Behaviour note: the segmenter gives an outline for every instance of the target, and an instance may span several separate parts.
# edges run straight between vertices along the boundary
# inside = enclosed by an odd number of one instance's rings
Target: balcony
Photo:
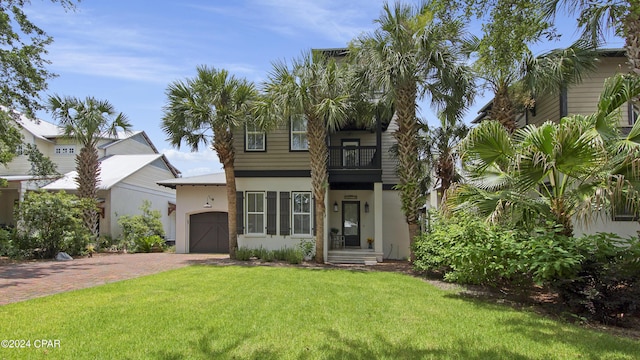
[[[330,183],[372,183],[381,181],[381,159],[379,147],[375,146],[329,146],[329,157],[328,166]]]

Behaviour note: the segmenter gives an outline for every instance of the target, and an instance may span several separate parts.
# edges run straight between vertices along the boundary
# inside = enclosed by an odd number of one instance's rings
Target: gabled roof
[[[174,189],[179,185],[203,186],[207,185],[222,186],[226,185],[226,180],[225,173],[216,173],[196,176],[181,178],[170,179],[157,182],[157,184],[163,186]]]
[[[103,190],[108,190],[117,184],[153,162],[160,159],[166,164],[168,169],[173,172],[173,168],[162,154],[146,154],[144,155],[115,155],[104,158],[100,161],[100,178],[98,184],[98,189]],[[43,187],[46,190],[64,190],[69,191],[77,189],[77,185],[75,180],[77,176],[77,171],[72,171],[67,173],[61,178]]]

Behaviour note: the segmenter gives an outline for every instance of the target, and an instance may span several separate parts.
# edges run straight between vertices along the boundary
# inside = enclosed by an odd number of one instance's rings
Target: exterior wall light
[[[336,200],[333,205],[333,210],[334,212],[338,212],[338,204]]]
[[[203,206],[203,208],[212,208],[212,204],[211,204],[214,200],[214,198],[208,194],[206,202]]]

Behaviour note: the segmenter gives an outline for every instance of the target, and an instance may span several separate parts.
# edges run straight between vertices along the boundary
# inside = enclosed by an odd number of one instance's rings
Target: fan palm
[[[117,130],[129,131],[131,126],[126,116],[122,113],[117,113],[113,105],[105,100],[99,100],[89,96],[83,100],[75,97],[63,97],[57,95],[49,97],[49,108],[53,114],[53,118],[57,120],[63,129],[65,135],[74,138],[82,147],[76,157],[78,195],[97,203],[97,186],[100,175],[100,171],[97,147],[99,140],[109,137],[117,137]],[[93,235],[97,237],[98,215],[94,207],[85,211],[83,220]]]
[[[578,23],[583,29],[583,38],[591,42],[595,47],[603,40],[603,36],[607,28],[614,31],[617,35],[622,36],[625,40],[625,49],[631,70],[637,74],[635,75],[640,75],[640,3],[636,0],[616,0],[602,1],[580,0],[546,0],[547,17],[553,17],[556,13],[559,7],[564,6],[570,14],[578,14]]]
[[[206,146],[210,145],[216,152],[225,172],[228,205],[229,249],[230,257],[235,258],[237,248],[236,205],[236,185],[234,169],[235,155],[233,143],[233,130],[240,126],[250,117],[251,111],[250,106],[257,96],[257,92],[254,85],[244,79],[239,79],[230,74],[225,70],[220,70],[201,65],[197,70],[196,77],[174,82],[167,87],[166,94],[168,99],[164,109],[164,115],[162,121],[162,128],[171,144],[179,148],[184,141],[193,151],[197,151],[201,145]]]
[[[611,212],[616,193],[635,193],[638,173],[631,170],[637,165],[640,146],[640,125],[636,124],[628,136],[622,138],[617,129],[620,114],[619,109],[626,101],[640,94],[640,80],[631,76],[617,75],[606,82],[595,113],[588,116],[574,115],[562,119],[559,123],[547,122],[539,126],[531,125],[516,131],[513,137],[496,121],[485,122],[473,129],[461,143],[462,159],[470,181],[458,188],[450,200],[460,208],[472,206],[490,219],[497,220],[508,218],[515,221],[530,222],[537,214],[548,215],[547,219],[563,226],[565,234],[571,236],[573,232],[573,218],[589,223],[601,208]]]
[[[423,172],[418,156],[418,124],[416,114],[417,100],[429,97],[433,107],[444,112],[451,118],[460,117],[461,112],[472,99],[473,82],[469,71],[462,61],[464,57],[460,50],[462,23],[453,20],[439,21],[424,3],[415,7],[397,2],[392,6],[384,4],[381,16],[375,21],[379,27],[375,32],[363,35],[354,41],[353,48],[355,62],[364,68],[363,74],[373,88],[383,90],[383,96],[392,101],[396,111],[397,131],[393,134],[398,144],[398,167],[397,171],[403,209],[408,225],[411,245],[419,230],[419,209],[424,205],[424,198],[421,194],[419,182]]]
[[[348,122],[355,109],[353,87],[353,80],[346,64],[340,64],[335,59],[327,57],[320,52],[308,52],[298,59],[294,59],[290,67],[285,62],[275,62],[265,86],[266,106],[261,109],[263,113],[271,113],[269,120],[265,116],[263,123],[273,123],[274,119],[287,120],[292,116],[304,115],[307,123],[308,148],[310,160],[312,189],[315,202],[315,220],[316,262],[324,263],[324,238],[325,196],[328,185],[328,174],[327,165],[328,157],[327,136],[330,131],[335,131]]]

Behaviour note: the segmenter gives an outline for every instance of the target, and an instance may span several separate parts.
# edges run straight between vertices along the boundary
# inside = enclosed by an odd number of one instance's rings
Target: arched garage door
[[[208,212],[196,214],[190,216],[190,230],[189,253],[229,253],[228,230],[228,214],[224,212]]]

